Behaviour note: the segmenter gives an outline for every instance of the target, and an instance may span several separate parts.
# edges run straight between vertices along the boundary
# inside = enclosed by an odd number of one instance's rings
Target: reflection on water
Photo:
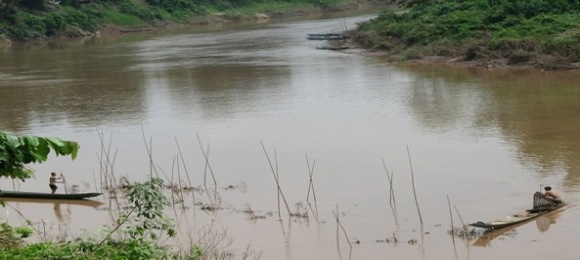
[[[92,200],[71,200],[49,199],[39,199],[17,198],[2,198],[2,200],[7,202],[16,204],[20,203],[48,205],[52,204],[55,205],[55,208],[60,207],[60,205],[72,205],[85,206],[89,207],[96,208],[104,204],[103,202]]]
[[[99,206],[103,205],[102,202],[90,200],[64,200],[42,199],[0,198],[6,203],[5,212],[5,216],[0,217],[0,222],[6,222],[14,226],[28,226],[35,229],[35,234],[26,240],[28,242],[64,241],[79,234],[78,231],[83,230],[86,225],[92,221],[98,221],[102,216],[95,217],[95,212]]]
[[[152,136],[154,161],[169,175],[176,157],[175,141],[179,142],[193,182],[201,183],[205,164],[194,136],[199,134],[208,150],[219,188],[238,183],[247,183],[247,192],[221,191],[230,211],[174,213],[181,222],[193,223],[190,232],[208,223],[225,226],[240,243],[252,241],[271,259],[336,258],[336,250],[332,211],[340,204],[341,220],[349,233],[362,242],[354,252],[355,258],[377,259],[386,256],[402,259],[422,256],[432,259],[449,259],[453,251],[440,251],[448,245],[444,225],[448,220],[446,196],[471,220],[484,219],[520,206],[540,184],[550,183],[571,200],[580,198],[580,91],[578,74],[452,68],[442,65],[392,65],[380,60],[350,53],[316,50],[316,43],[305,40],[306,33],[339,31],[371,16],[271,23],[197,31],[184,29],[176,34],[138,34],[116,39],[98,39],[83,43],[0,52],[0,129],[21,133],[56,136],[81,142],[78,160],[51,158],[46,164],[33,166],[41,177],[42,172],[64,171],[70,183],[98,188],[100,146],[110,147],[116,157],[113,169],[118,176],[136,180],[149,176],[150,170],[142,136]],[[235,213],[242,208],[251,208],[263,216],[276,211],[276,193],[259,143],[263,140],[269,150],[279,151],[280,175],[291,206],[303,200],[308,182],[304,154],[317,159],[315,182],[320,201],[321,223],[294,223],[287,227],[269,218],[249,221]],[[399,220],[395,231],[405,243],[419,238],[409,180],[409,159],[404,148],[408,145],[411,151],[422,211],[426,213],[425,242],[384,247],[372,242],[392,237],[393,218],[385,209],[387,195],[381,157],[395,174]],[[96,211],[94,206],[47,202],[43,204],[12,202],[27,216],[47,216],[73,223],[71,230],[94,228],[111,223],[110,211]],[[551,225],[549,233],[567,233],[578,226],[559,219],[559,225]],[[45,183],[33,179],[21,185],[24,190],[46,189]],[[97,139],[96,128],[114,137],[110,143]],[[497,253],[477,252],[484,259],[504,252]],[[551,240],[553,244],[568,246],[567,240]],[[569,210],[562,217],[579,215],[577,210]],[[522,227],[519,238],[531,234]],[[516,252],[528,252],[521,245]],[[10,185],[0,182],[0,189]]]
[[[412,82],[412,89],[408,99],[409,107],[417,120],[428,130],[436,132],[449,132],[459,128],[466,129],[472,133],[472,137],[501,134],[503,138],[517,149],[519,159],[534,171],[547,175],[559,172],[567,173],[563,184],[571,187],[580,185],[580,140],[577,136],[580,129],[580,94],[579,75],[575,73],[557,72],[547,73],[535,71],[489,71],[477,69],[456,70],[443,66],[424,66],[408,66],[404,68],[422,76]]]
[[[560,211],[552,214],[548,214],[540,217],[536,219],[536,224],[538,228],[541,232],[546,232],[550,227],[550,225],[555,224],[557,219],[561,216],[562,213]]]

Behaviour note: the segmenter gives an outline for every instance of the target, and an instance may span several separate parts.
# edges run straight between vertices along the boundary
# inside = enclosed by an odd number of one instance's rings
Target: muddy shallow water
[[[580,210],[573,205],[580,197],[580,76],[576,73],[469,69],[440,65],[394,65],[373,57],[315,49],[325,43],[305,40],[306,33],[334,32],[353,27],[355,23],[373,16],[301,20],[291,19],[259,24],[233,25],[130,35],[50,45],[46,48],[25,48],[0,52],[0,128],[17,133],[59,137],[80,142],[81,150],[77,160],[55,156],[44,165],[34,165],[37,177],[24,183],[1,180],[0,189],[48,191],[48,172],[55,171],[67,175],[67,184],[85,192],[102,189],[99,162],[101,141],[97,131],[104,133],[103,143],[115,158],[114,175],[142,181],[151,173],[145,142],[153,142],[153,158],[160,177],[178,182],[178,169],[173,163],[183,155],[186,168],[178,168],[182,184],[187,186],[186,173],[195,187],[202,189],[204,181],[213,188],[200,144],[207,154],[221,200],[220,210],[210,211],[200,209],[211,201],[205,192],[196,192],[196,207],[189,194],[184,195],[186,208],[167,211],[180,225],[181,243],[196,242],[206,230],[224,231],[235,240],[228,248],[240,256],[248,244],[265,259],[330,259],[347,258],[358,259],[480,259],[524,257],[535,260],[557,255],[562,259],[574,259],[578,253],[576,242]],[[115,207],[108,195],[98,199],[103,205],[9,201],[0,218],[14,224],[23,223],[23,218],[50,223],[51,231],[77,237],[85,229],[93,231],[114,221]],[[552,185],[572,206],[485,241],[454,240],[446,233],[451,227],[448,200],[452,206],[454,224],[487,221],[531,207],[533,192],[548,184]],[[261,142],[272,162],[277,161],[281,187],[291,211],[309,212],[309,219],[288,216],[284,204],[281,209],[283,221],[279,221],[275,181]],[[314,203],[309,191],[309,165],[312,172],[319,218],[306,205],[306,199]],[[393,176],[397,220],[389,206],[389,181],[382,161]],[[423,222],[421,226],[411,182],[411,168],[414,175],[417,200]],[[337,224],[333,213],[337,210],[341,225],[337,242]],[[351,253],[344,234],[353,245]]]

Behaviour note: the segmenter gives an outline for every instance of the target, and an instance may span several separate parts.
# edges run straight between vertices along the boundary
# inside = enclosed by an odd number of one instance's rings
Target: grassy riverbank
[[[203,1],[189,0],[166,1],[156,0],[145,0],[141,1],[127,0],[73,0],[45,1],[23,0],[0,0],[0,45],[12,42],[18,42],[47,39],[58,37],[75,37],[88,36],[104,31],[108,33],[138,30],[143,30],[175,24],[204,23],[226,22],[231,20],[252,19],[266,19],[277,16],[294,15],[312,12],[334,11],[358,8],[362,5],[371,4],[380,4],[390,1],[384,0],[297,0],[290,1],[272,0],[245,0],[241,1],[227,0],[207,0]]]
[[[442,62],[464,62],[489,67],[508,65],[509,66],[531,66],[542,69],[576,69],[580,68],[580,6],[580,1],[520,0],[477,0],[471,1],[445,0],[443,1],[405,1],[414,5],[402,9],[385,11],[377,18],[361,25],[355,33],[355,41],[365,47],[383,51],[393,60],[412,60]]]

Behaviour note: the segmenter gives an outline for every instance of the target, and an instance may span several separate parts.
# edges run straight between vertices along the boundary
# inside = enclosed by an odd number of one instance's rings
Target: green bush
[[[579,31],[580,9],[580,0],[474,0],[470,1],[450,0],[442,1],[407,1],[412,7],[403,11],[395,10],[387,10],[374,19],[359,26],[356,39],[361,44],[381,48],[380,46],[392,46],[402,43],[408,48],[419,46],[426,49],[432,49],[430,53],[445,53],[441,47],[441,43],[450,42],[458,48],[468,49],[470,44],[484,38],[489,40],[488,47],[492,50],[506,52],[520,49],[533,52],[555,53],[571,57],[573,61],[578,61],[578,41],[574,33],[565,33]],[[415,57],[407,54],[418,52],[415,50],[402,56]]]
[[[143,183],[133,183],[126,189],[126,197],[129,208],[118,221],[117,226],[105,236],[98,239],[86,237],[63,243],[34,243],[23,246],[20,237],[26,237],[33,233],[29,227],[22,227],[14,228],[6,223],[0,224],[0,259],[124,259],[201,259],[204,251],[198,246],[192,246],[188,255],[183,255],[173,252],[170,248],[157,244],[157,232],[165,233],[170,237],[175,235],[175,229],[172,222],[163,213],[164,208],[169,205],[168,199],[162,194],[163,187],[163,181],[157,178],[153,178]],[[115,236],[115,232],[121,233]]]
[[[307,9],[314,6],[325,7],[346,3],[352,0],[209,0],[100,0],[82,4],[76,0],[61,0],[59,5],[48,4],[46,0],[17,0],[17,5],[10,7],[5,4],[0,4],[0,32],[14,40],[25,41],[57,36],[72,26],[85,30],[93,31],[106,24],[113,24],[123,26],[142,26],[148,24],[153,24],[163,21],[185,22],[196,16],[206,15],[210,10],[214,12],[225,12],[233,15],[230,17],[249,17],[256,12],[264,12]]]

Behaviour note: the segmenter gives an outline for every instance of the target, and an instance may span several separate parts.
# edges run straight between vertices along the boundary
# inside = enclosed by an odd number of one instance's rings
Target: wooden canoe
[[[307,39],[310,40],[342,40],[346,38],[346,37],[340,34],[336,33],[325,33],[323,34],[307,34]]]
[[[344,45],[340,45],[342,46],[316,46],[316,49],[323,50],[343,50],[348,49],[348,46]]]
[[[527,224],[532,221],[535,221],[537,225],[539,230],[542,232],[546,231],[553,222],[552,221],[560,216],[560,214],[566,208],[562,206],[557,209],[544,214],[535,218],[531,219],[527,221],[523,221],[513,225],[502,228],[491,230],[487,230],[474,241],[472,245],[477,246],[486,247],[491,246],[491,242],[495,239],[499,237],[507,234],[515,229],[519,227]],[[543,221],[548,221],[547,225],[543,224],[543,225],[539,223],[544,219]]]
[[[0,198],[19,198],[42,199],[51,199],[74,200],[79,200],[88,198],[95,197],[102,195],[102,193],[87,193],[65,194],[58,194],[44,193],[30,192],[8,191],[0,191]]]
[[[550,208],[546,208],[538,210],[531,209],[502,218],[489,222],[481,222],[481,221],[474,223],[469,224],[470,226],[482,228],[486,229],[488,231],[492,231],[508,227],[522,223],[536,218],[553,211],[562,207],[566,204],[562,203]]]
[[[103,202],[89,199],[77,199],[73,200],[69,199],[47,199],[25,198],[14,198],[2,197],[0,200],[5,202],[9,204],[14,203],[21,203],[47,205],[52,205],[56,207],[59,205],[71,205],[86,206],[96,208],[104,204]]]

